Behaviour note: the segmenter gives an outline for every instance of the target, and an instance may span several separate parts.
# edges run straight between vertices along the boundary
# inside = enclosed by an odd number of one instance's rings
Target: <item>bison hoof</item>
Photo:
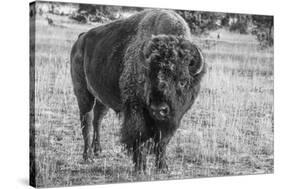
[[[99,156],[102,151],[100,144],[94,144],[93,148],[94,150],[94,154],[95,156]]]
[[[157,166],[156,169],[157,167],[157,172],[162,173],[167,173],[168,171],[168,166],[166,162],[167,161],[161,161],[157,163],[156,166]]]
[[[138,164],[135,164],[135,169],[134,169],[136,174],[145,174],[146,167],[146,163],[142,163]]]
[[[93,160],[93,153],[92,149],[87,150],[89,151],[83,153],[83,157],[84,161],[89,162],[87,161],[92,162]]]
[[[85,161],[89,161],[91,158],[89,154],[87,153],[83,153],[83,160]]]
[[[134,169],[134,174],[137,175],[145,175],[146,174],[146,170],[142,168],[143,169],[137,168]]]

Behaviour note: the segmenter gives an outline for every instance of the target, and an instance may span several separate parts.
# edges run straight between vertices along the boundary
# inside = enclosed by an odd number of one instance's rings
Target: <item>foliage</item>
[[[248,32],[248,26],[247,22],[237,22],[232,24],[231,24],[229,28],[230,31],[240,32],[238,33],[242,34],[247,34]]]
[[[241,34],[245,34],[249,33],[249,27],[251,23],[251,15],[242,14],[238,14],[228,13],[226,17],[227,17],[226,19],[228,23],[224,23],[228,25],[225,26],[228,26],[230,31],[235,32],[237,32]]]
[[[117,19],[121,17],[121,15],[120,13],[125,11],[140,11],[144,9],[142,8],[136,8],[126,7],[116,6],[100,5],[80,4],[79,3],[79,8],[77,12],[77,15],[84,17],[87,21],[94,22],[106,22],[108,21]]]
[[[177,10],[179,11],[175,11],[182,16],[188,24],[191,30],[191,33],[197,35],[199,35],[207,32],[208,31],[217,29],[221,27],[221,25],[220,20],[224,17],[224,13],[205,12],[199,11],[193,11]]]
[[[79,6],[78,13],[83,13],[87,15],[100,15],[108,18],[112,20],[115,19],[116,19],[115,14],[115,13],[120,11],[121,9],[121,7],[120,6],[116,6],[98,5],[80,4]]]
[[[273,46],[274,39],[273,32],[273,26],[274,28],[273,21],[273,16],[254,15],[252,17],[253,23],[256,27],[253,29],[252,34],[256,35],[257,40],[259,41],[262,47]]]
[[[69,17],[70,18],[77,21],[81,23],[86,23],[87,21],[87,17],[85,15],[81,14],[74,14]]]
[[[179,10],[175,11],[182,16],[188,24],[191,30],[191,34],[198,35],[205,34],[212,30],[215,30],[222,27],[227,28],[232,32],[237,32],[241,34],[246,34],[251,33],[256,36],[257,39],[262,47],[271,46],[273,45],[274,38],[273,35],[273,16],[251,15],[244,14],[224,13],[209,12],[195,11],[189,11]]]

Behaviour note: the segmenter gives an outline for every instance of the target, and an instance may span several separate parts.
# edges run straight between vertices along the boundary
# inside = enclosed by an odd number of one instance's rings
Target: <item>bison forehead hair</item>
[[[147,47],[144,50],[144,54],[146,58],[147,63],[149,64],[151,68],[156,67],[159,69],[169,70],[175,74],[178,74],[176,68],[179,67],[186,66],[191,65],[189,66],[194,66],[190,73],[194,75],[198,72],[202,71],[200,67],[201,65],[201,54],[196,46],[190,42],[186,40],[181,36],[165,35],[160,35],[156,36],[152,36],[152,39],[148,43]]]

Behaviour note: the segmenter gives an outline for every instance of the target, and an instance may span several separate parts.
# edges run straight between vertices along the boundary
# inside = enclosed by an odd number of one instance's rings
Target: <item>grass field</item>
[[[35,87],[35,129],[37,186],[42,187],[108,183],[166,179],[179,179],[201,177],[252,174],[273,173],[273,99],[274,95],[273,86],[273,49],[260,49],[253,36],[229,33],[225,30],[220,31],[221,37],[219,41],[210,40],[217,32],[211,33],[208,39],[198,38],[194,40],[202,47],[208,66],[207,73],[203,81],[201,92],[193,107],[182,119],[181,126],[169,144],[167,153],[169,169],[168,174],[159,174],[155,172],[153,157],[149,157],[147,174],[134,176],[131,158],[127,156],[119,141],[119,134],[120,122],[112,110],[108,113],[102,123],[101,136],[102,154],[92,162],[84,162],[82,158],[83,142],[79,119],[78,107],[72,88],[69,58],[71,46],[77,38],[78,34],[98,25],[84,25],[78,24],[64,17],[53,16],[54,26],[48,25],[47,20],[39,16],[36,22]]]

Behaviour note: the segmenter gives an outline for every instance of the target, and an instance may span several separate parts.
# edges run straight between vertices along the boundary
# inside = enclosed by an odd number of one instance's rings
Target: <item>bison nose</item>
[[[152,104],[151,108],[153,111],[155,113],[163,117],[167,116],[170,112],[170,110],[169,106],[165,103],[162,104],[157,106],[153,105]]]

